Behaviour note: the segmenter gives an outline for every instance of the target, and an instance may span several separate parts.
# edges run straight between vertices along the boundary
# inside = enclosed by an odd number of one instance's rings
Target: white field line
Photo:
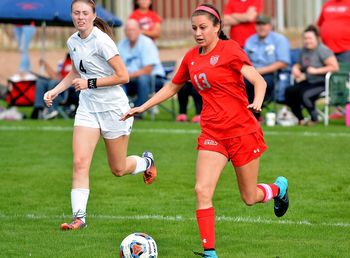
[[[350,137],[350,133],[341,132],[335,133],[337,132],[307,132],[309,131],[300,132],[286,131],[281,132],[273,131],[264,131],[264,134],[270,136],[292,136],[315,137],[321,137],[319,136],[328,137]],[[0,131],[49,131],[66,132],[64,131],[71,132],[73,127],[67,126],[45,126],[41,127],[21,126],[0,126]],[[139,128],[135,128],[131,131],[134,133],[143,133],[166,134],[193,134],[198,135],[201,131],[198,129],[177,129],[153,128],[145,129]]]
[[[289,225],[297,225],[313,227],[317,227],[350,228],[350,223],[342,222],[332,223],[328,222],[316,223],[305,220],[300,221],[272,219],[265,219],[258,217],[236,217],[220,216],[216,216],[216,220],[219,222],[230,222],[238,224],[238,223],[257,224],[264,224],[271,225],[269,224]],[[164,221],[168,222],[169,221],[182,222],[195,221],[195,218],[191,218],[180,216],[147,215],[128,216],[106,215],[92,214],[88,214],[88,218],[91,218],[99,220],[109,220],[128,221],[133,220],[144,221],[142,220]],[[54,220],[58,219],[71,218],[71,215],[55,215],[31,214],[15,214],[11,215],[7,214],[0,214],[0,220],[13,219],[41,220]]]

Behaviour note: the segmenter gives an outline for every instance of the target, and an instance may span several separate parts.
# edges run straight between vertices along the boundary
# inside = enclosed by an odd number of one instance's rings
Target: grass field
[[[109,172],[103,142],[100,142],[96,150],[91,170],[91,192],[88,207],[88,229],[76,232],[60,232],[59,224],[71,218],[70,198],[72,163],[71,141],[72,135],[72,121],[57,120],[51,121],[24,121],[18,122],[0,122],[0,257],[118,257],[119,244],[125,236],[133,232],[148,232],[158,244],[160,258],[195,258],[191,251],[202,251],[195,218],[194,175],[196,138],[199,132],[198,125],[176,123],[169,121],[136,121],[129,145],[129,154],[140,154],[145,150],[152,150],[155,155],[159,176],[153,185],[147,186],[143,183],[141,175],[116,178]],[[276,176],[283,175],[289,178],[291,203],[289,212],[282,218],[276,218],[273,214],[273,202],[252,207],[245,206],[240,199],[235,176],[230,163],[226,168],[219,182],[215,196],[215,203],[217,219],[217,250],[220,258],[306,257],[350,257],[350,153],[350,129],[338,124],[326,128],[320,125],[312,128],[300,127],[263,127],[269,149],[261,158],[260,182],[273,182]]]

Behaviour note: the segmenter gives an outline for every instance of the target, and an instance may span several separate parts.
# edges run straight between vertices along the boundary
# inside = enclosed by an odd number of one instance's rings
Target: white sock
[[[136,167],[134,171],[131,173],[134,175],[141,173],[142,173],[147,169],[148,163],[146,159],[147,158],[140,157],[135,155],[131,155],[133,156],[129,156],[135,159],[136,161]]]
[[[88,189],[76,188],[71,190],[71,199],[72,209],[73,215],[76,214],[78,215],[79,219],[81,219],[85,224],[86,210],[90,190]]]

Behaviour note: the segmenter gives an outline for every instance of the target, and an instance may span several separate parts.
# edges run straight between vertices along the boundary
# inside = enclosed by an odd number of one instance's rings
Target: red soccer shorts
[[[217,140],[203,133],[199,136],[197,150],[204,150],[218,152],[226,156],[232,162],[233,166],[238,167],[245,165],[251,161],[261,156],[263,152],[267,149],[261,129],[257,130],[259,131],[250,134],[221,140]]]

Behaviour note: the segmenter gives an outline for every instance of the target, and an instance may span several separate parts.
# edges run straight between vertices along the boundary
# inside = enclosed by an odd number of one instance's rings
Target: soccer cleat
[[[75,230],[82,229],[88,226],[87,225],[87,224],[82,221],[81,219],[77,218],[75,218],[70,224],[66,223],[61,224],[60,226],[61,230]]]
[[[281,217],[285,214],[288,209],[289,205],[288,190],[288,181],[285,177],[279,176],[281,177],[278,177],[274,183],[274,184],[278,186],[279,190],[279,194],[274,199],[274,212],[277,217]]]
[[[157,175],[157,170],[154,163],[154,158],[152,153],[147,151],[145,151],[144,153],[143,151],[142,157],[146,158],[148,162],[149,163],[147,168],[143,175],[144,181],[147,185],[152,184],[155,179]]]

